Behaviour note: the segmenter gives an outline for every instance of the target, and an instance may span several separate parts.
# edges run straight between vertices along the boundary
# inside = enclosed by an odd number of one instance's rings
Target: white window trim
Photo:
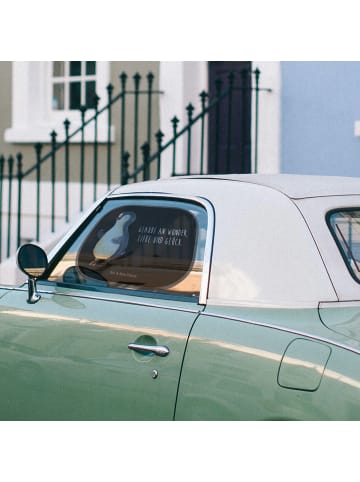
[[[279,61],[252,61],[252,70],[259,69],[261,73],[260,78],[260,89],[266,89],[270,88],[271,92],[265,91],[259,92],[258,133],[258,173],[265,174],[276,174],[281,172],[281,66]],[[255,151],[255,98],[253,94],[252,109],[252,138],[253,142],[252,149],[252,163],[254,167],[255,161],[254,157]]]
[[[89,74],[85,73],[86,69],[86,61],[79,62],[81,66],[79,74],[73,75],[70,74],[71,65],[71,61],[62,61],[63,67],[63,72],[57,74],[59,75],[54,75],[50,70],[49,77],[50,89],[54,89],[54,86],[62,85],[63,89],[63,101],[65,105],[70,104],[70,88],[71,82],[75,82],[80,84],[81,105],[85,105],[85,100],[86,90],[85,86],[88,81],[93,81],[98,82],[98,68],[96,69],[96,73]],[[55,109],[52,107],[54,109],[53,112],[63,112],[64,109]]]
[[[50,133],[55,130],[58,134],[57,141],[61,142],[65,140],[64,120],[69,119],[71,123],[69,133],[75,131],[81,124],[80,111],[53,111],[51,103],[52,99],[51,88],[51,66],[52,62],[48,61],[15,61],[12,65],[12,126],[5,130],[4,141],[11,143],[18,143],[51,142]],[[106,88],[110,80],[110,62],[97,62],[97,93],[100,97],[99,109],[107,104],[108,96]],[[98,118],[98,142],[107,142],[107,118],[105,113]],[[85,142],[90,142],[94,140],[94,126],[88,126],[85,130]],[[73,142],[80,142],[80,133],[70,140]],[[94,111],[88,110],[85,119],[89,118]]]

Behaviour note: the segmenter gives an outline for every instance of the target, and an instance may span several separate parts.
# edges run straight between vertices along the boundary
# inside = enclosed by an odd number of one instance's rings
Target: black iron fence
[[[107,191],[115,184],[123,184],[160,177],[165,153],[171,165],[168,169],[171,176],[186,174],[202,174],[207,172],[207,151],[210,145],[207,136],[207,125],[210,112],[214,113],[215,133],[222,128],[218,113],[220,105],[227,101],[230,106],[234,88],[234,74],[230,73],[226,82],[217,81],[215,95],[210,96],[204,91],[200,93],[200,111],[196,114],[193,104],[187,105],[185,125],[179,129],[180,120],[175,116],[171,120],[171,138],[164,142],[164,134],[159,130],[153,135],[153,97],[162,93],[153,88],[154,75],[150,72],[144,80],[138,73],[133,78],[132,90],[128,88],[128,77],[124,72],[120,77],[121,88],[117,96],[113,95],[114,85],[107,86],[108,99],[105,106],[99,109],[99,96],[95,97],[95,112],[87,120],[85,107],[80,108],[81,126],[71,132],[69,119],[64,121],[64,141],[57,142],[58,132],[51,132],[48,150],[44,154],[44,145],[40,143],[34,144],[35,162],[25,170],[22,153],[6,158],[0,155],[0,261],[11,256],[24,240],[23,227],[25,217],[31,218],[34,226],[34,234],[24,236],[40,242],[40,234],[54,233],[57,228],[56,222],[69,222],[72,213],[82,212],[87,205],[98,197],[100,183]],[[249,90],[253,93],[254,111],[254,156],[253,171],[257,173],[258,118],[259,93],[263,90],[260,86],[260,70],[254,70],[241,74],[246,83],[240,89]],[[113,154],[112,127],[115,103],[120,105],[119,153],[116,161]],[[125,146],[127,123],[127,100],[132,97],[132,147]],[[100,146],[98,138],[98,124],[100,115],[106,116],[107,140]],[[146,142],[140,142],[140,116],[146,119]],[[24,195],[24,182],[31,179],[31,208],[29,214],[29,197]],[[90,146],[85,140],[85,130],[91,123],[93,127],[93,139]],[[231,118],[227,138],[227,153],[230,157],[231,136]],[[183,142],[182,163],[179,171],[178,143]],[[75,164],[78,169],[76,184],[70,171]],[[139,111],[139,98],[145,98],[146,107]],[[194,150],[194,136],[196,132],[197,153]],[[140,83],[145,80],[146,85],[143,90]],[[44,227],[45,217],[50,228]],[[114,178],[114,172],[118,172],[120,177]],[[46,165],[46,180],[43,174]],[[89,199],[89,185],[92,191]]]
[[[150,167],[154,166],[152,177],[161,178],[163,154],[171,151],[171,176],[201,174],[208,172],[208,157],[205,152],[213,147],[215,154],[215,161],[216,171],[220,173],[229,173],[231,162],[231,148],[233,141],[234,131],[232,123],[231,108],[232,100],[235,90],[253,92],[254,112],[254,140],[252,144],[254,148],[253,164],[248,172],[257,173],[258,169],[259,105],[259,96],[261,91],[271,92],[271,89],[260,87],[260,70],[256,69],[252,71],[241,71],[241,87],[234,87],[234,72],[229,72],[226,83],[219,78],[216,82],[216,92],[211,98],[205,90],[199,94],[200,100],[200,111],[195,115],[195,107],[191,103],[186,106],[187,116],[184,127],[179,129],[179,119],[175,116],[171,119],[172,131],[172,136],[168,141],[163,142],[164,134],[160,130],[154,134],[156,141],[152,149],[149,142],[145,142],[141,147],[142,153],[142,162],[137,168],[137,163],[133,163],[133,168],[130,167],[131,154],[125,151],[122,160],[122,176],[121,183],[126,184],[140,180],[149,180],[151,176]],[[220,108],[223,103],[228,103],[226,128],[226,132],[222,138],[226,137],[225,148],[226,153],[222,171],[218,171],[219,159],[219,134],[223,128],[220,116]],[[177,148],[179,140],[186,138],[186,159],[180,172],[177,164],[178,153]],[[214,139],[209,139],[206,127],[210,113],[214,113]],[[197,151],[194,150],[193,141],[195,127],[198,135]],[[198,161],[195,166],[194,160]]]
[[[33,164],[25,163],[30,167],[24,168],[24,161],[29,161],[20,153],[6,157],[0,154],[0,261],[11,256],[24,239],[23,226],[25,217],[31,218],[34,226],[33,240],[40,241],[40,232],[53,233],[56,229],[56,221],[69,223],[72,213],[84,210],[85,205],[99,196],[99,188],[109,190],[112,185],[121,183],[121,161],[125,156],[126,140],[130,137],[132,143],[133,163],[137,165],[140,148],[140,133],[145,134],[150,145],[154,121],[154,103],[161,92],[154,88],[154,75],[151,71],[144,79],[138,72],[130,80],[125,72],[120,75],[120,92],[115,96],[113,84],[107,85],[107,98],[105,107],[99,108],[100,99],[96,94],[90,117],[86,106],[80,107],[80,127],[73,129],[69,120],[64,119],[64,133],[52,131],[47,144],[38,143],[34,144]],[[119,142],[114,145],[112,125],[116,115],[119,119]],[[106,140],[99,143],[99,123],[105,119],[106,129]],[[93,137],[90,143],[85,138],[86,131],[91,126]],[[131,116],[132,131],[131,136],[127,136],[128,120]],[[24,194],[25,181],[31,181],[31,190]],[[93,186],[90,200],[88,193],[89,183]],[[74,181],[78,187],[74,199]],[[61,143],[57,141],[61,134],[64,139]],[[45,218],[48,226],[44,228]],[[42,189],[46,183],[48,189]],[[29,234],[24,235],[29,239]]]

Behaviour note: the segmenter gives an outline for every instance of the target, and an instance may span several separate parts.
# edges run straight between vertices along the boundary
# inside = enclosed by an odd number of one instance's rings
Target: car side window
[[[49,281],[99,289],[141,290],[159,293],[176,294],[195,298],[199,296],[203,266],[207,226],[207,213],[204,207],[196,203],[177,200],[155,198],[151,199],[137,198],[109,198],[73,238],[60,259],[54,260],[54,265],[50,267]]]
[[[329,212],[327,215],[327,222],[330,228],[332,234],[344,260],[351,274],[356,281],[360,283],[360,208],[349,208],[347,209],[341,209]]]

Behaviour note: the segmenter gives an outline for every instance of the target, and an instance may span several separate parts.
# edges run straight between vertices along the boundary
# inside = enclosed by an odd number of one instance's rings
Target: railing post
[[[161,152],[162,146],[161,146],[164,135],[161,131],[160,129],[155,135],[157,142],[157,148],[158,152],[157,159],[157,178],[159,179],[161,176]]]
[[[35,148],[36,156],[36,241],[39,241],[40,237],[40,192],[41,170],[41,152],[43,145],[40,143],[36,143],[34,147]]]
[[[175,115],[171,120],[173,127],[173,147],[172,166],[172,176],[175,176],[176,174],[176,148],[177,132],[177,128],[179,121],[179,120]]]
[[[251,148],[250,144],[250,140],[247,135],[247,122],[246,124],[247,116],[247,93],[251,87],[251,84],[249,87],[249,72],[246,68],[241,71],[242,85],[242,104],[243,108],[242,117],[243,115],[242,124],[242,157],[244,164],[245,168],[245,172],[251,172],[251,160],[249,155]],[[251,83],[251,76],[250,81]]]
[[[130,154],[126,151],[125,151],[122,158],[122,165],[121,184],[124,185],[128,184],[129,174],[129,160]]]
[[[84,211],[83,210],[84,196],[84,173],[85,165],[84,167],[85,159],[85,138],[84,140],[85,132],[85,125],[84,127],[85,119],[85,114],[87,109],[85,105],[80,107],[81,119],[81,133],[80,156],[80,212]]]
[[[217,175],[219,168],[219,158],[220,138],[219,140],[220,134],[220,96],[222,84],[222,80],[218,78],[215,82],[216,96],[217,101],[216,105],[215,120],[215,172]]]
[[[152,96],[153,90],[152,92],[153,86],[153,82],[154,76],[152,72],[149,72],[147,76],[148,84],[148,128],[147,141],[149,145],[149,149],[151,149],[151,134],[152,122],[151,124],[152,116]]]
[[[143,164],[144,168],[143,169],[143,180],[149,180],[149,162],[150,148],[149,143],[145,142],[141,147],[143,156]]]
[[[51,231],[54,232],[55,230],[55,194],[56,172],[56,141],[57,133],[53,130],[50,135],[51,137],[51,144],[52,148],[51,153]]]
[[[112,103],[112,93],[114,88],[112,84],[107,85],[108,99],[108,116],[107,139],[107,184],[108,190],[110,190],[111,180],[111,123],[112,119],[111,115],[112,113],[111,109]]]
[[[134,99],[134,149],[133,153],[134,163],[134,170],[136,170],[138,165],[138,145],[139,111],[139,89],[141,78],[140,74],[136,73],[133,77],[134,83],[134,94],[135,98]],[[137,175],[135,175],[134,181],[137,182]]]
[[[14,159],[12,155],[10,155],[8,159],[8,213],[7,234],[7,258],[10,258],[11,234],[11,218],[12,196],[12,187],[13,171]]]
[[[190,103],[186,108],[188,115],[188,135],[187,156],[187,172],[188,176],[190,174],[191,158],[191,139],[192,119],[192,115],[194,110],[194,106]]]
[[[254,72],[255,76],[255,143],[254,164],[254,172],[257,173],[258,171],[258,122],[259,100],[259,85],[260,71],[257,67]]]
[[[208,96],[208,94],[204,91],[203,90],[200,94],[201,102],[201,137],[200,158],[200,174],[203,174],[204,170],[203,168],[204,166],[204,155],[205,133],[205,116],[206,100]]]
[[[65,220],[68,224],[69,220],[69,131],[70,121],[66,118],[64,122],[65,132]]]
[[[95,109],[94,132],[94,148],[93,171],[93,201],[95,201],[97,197],[98,167],[98,117],[99,113],[98,112],[98,108],[100,97],[98,97],[95,93],[94,99]]]
[[[228,103],[228,107],[227,134],[227,138],[226,161],[226,173],[228,174],[230,173],[231,159],[231,148],[232,126],[232,102],[233,102],[232,98],[233,90],[234,76],[233,72],[230,72],[228,78],[229,86]]]
[[[0,232],[2,233],[3,232],[2,228],[2,224],[3,204],[3,183],[4,175],[3,177],[5,159],[3,155],[1,155],[0,158]],[[2,240],[3,236],[1,235],[0,236],[0,263],[2,260]]]
[[[21,203],[22,205],[22,161],[23,157],[21,153],[18,153],[16,157],[17,159],[17,168],[18,190],[18,197],[17,218],[17,247],[18,249],[21,243],[21,226],[22,208]]]
[[[121,129],[120,150],[120,155],[122,161],[125,151],[125,126],[126,104],[126,87],[127,75],[124,71],[120,76],[121,86]]]

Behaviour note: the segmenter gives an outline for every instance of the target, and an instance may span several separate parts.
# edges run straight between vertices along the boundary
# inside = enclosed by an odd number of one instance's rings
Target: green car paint
[[[320,321],[317,309],[299,310],[208,307],[203,313],[189,303],[158,300],[152,303],[141,298],[104,294],[97,298],[81,291],[59,288],[52,293],[43,291],[41,301],[34,305],[26,304],[26,292],[19,290],[9,291],[3,299],[0,314],[1,323],[0,366],[2,377],[2,392],[0,410],[2,420],[173,420],[189,420],[360,420],[360,408],[357,401],[360,385],[360,374],[355,367],[359,355],[340,347],[343,338],[339,335],[338,344],[326,342],[329,331]],[[135,353],[127,348],[133,341],[167,346],[171,352],[165,358],[144,353]],[[307,335],[310,325],[317,334]]]
[[[197,315],[197,310],[190,310],[188,304],[177,303],[177,307],[158,300],[156,306],[133,297],[127,302],[126,297],[96,298],[84,296],[84,292],[79,292],[61,289],[51,294],[42,293],[42,299],[34,305],[26,303],[26,293],[22,291],[11,291],[4,297],[0,312],[0,365],[1,375],[0,419],[6,420],[173,420],[180,370],[189,331]],[[136,353],[128,349],[128,345],[133,342],[167,346],[171,352],[168,357],[160,357],[146,353]],[[154,369],[158,375],[154,379]]]
[[[356,402],[360,385],[360,373],[356,368],[359,354],[342,348],[340,336],[337,343],[328,342],[329,331],[320,321],[317,309],[301,310],[274,309],[269,310],[211,307],[200,315],[191,333],[183,368],[176,411],[176,420],[360,420],[360,405]],[[317,335],[309,335],[309,325]],[[272,325],[270,320],[277,321],[277,325]],[[215,311],[224,313],[217,316]],[[336,404],[333,397],[336,392]]]

